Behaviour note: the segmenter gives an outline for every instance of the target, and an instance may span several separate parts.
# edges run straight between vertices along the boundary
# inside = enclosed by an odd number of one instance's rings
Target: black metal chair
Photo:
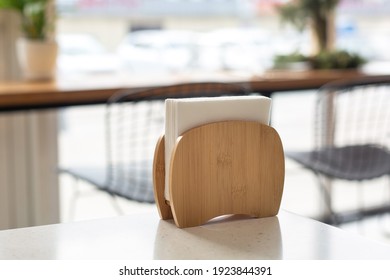
[[[249,91],[244,85],[210,82],[208,83],[193,83],[173,85],[140,90],[123,90],[111,97],[107,104],[105,121],[106,133],[106,155],[107,161],[104,165],[92,166],[77,166],[60,168],[60,172],[71,175],[76,179],[85,181],[114,197],[118,196],[135,201],[149,203],[154,203],[152,176],[152,164],[155,146],[164,129],[164,100],[168,98],[208,97],[234,95],[248,95]]]
[[[319,89],[316,107],[315,126],[315,142],[314,149],[309,151],[287,151],[286,156],[314,172],[318,177],[324,198],[329,214],[322,218],[325,223],[340,224],[357,220],[367,216],[378,214],[390,211],[390,204],[371,208],[359,209],[341,213],[334,210],[332,203],[331,182],[336,179],[361,182],[390,175],[390,76],[379,76],[354,80],[332,82]]]

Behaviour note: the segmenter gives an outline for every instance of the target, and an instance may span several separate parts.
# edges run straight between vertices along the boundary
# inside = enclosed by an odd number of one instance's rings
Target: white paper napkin
[[[255,121],[268,125],[270,115],[271,99],[263,96],[233,96],[228,97],[195,98],[173,99],[167,99],[165,102],[166,113],[165,134],[165,167],[166,171],[165,190],[165,199],[169,201],[170,197],[168,184],[169,184],[170,161],[175,143],[178,137],[188,130],[195,127],[209,123],[231,120],[242,120]]]

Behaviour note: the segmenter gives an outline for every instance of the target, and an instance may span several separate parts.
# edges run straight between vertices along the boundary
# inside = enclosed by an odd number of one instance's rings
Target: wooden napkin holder
[[[269,126],[254,121],[224,121],[203,125],[189,130],[177,139],[170,163],[169,188],[170,200],[166,200],[164,195],[165,181],[165,152],[164,135],[159,139],[155,151],[153,167],[154,196],[162,220],[173,219],[179,228],[199,226],[216,217],[228,214],[244,214],[254,217],[268,217],[277,215],[279,210],[283,191],[284,179],[284,154],[281,140],[276,130]]]

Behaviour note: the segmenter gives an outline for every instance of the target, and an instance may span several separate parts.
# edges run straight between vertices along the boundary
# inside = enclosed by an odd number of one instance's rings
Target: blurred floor
[[[66,109],[61,112],[60,135],[60,164],[82,163],[86,164],[104,161],[104,106],[85,106]],[[73,198],[75,194],[75,181],[67,175],[60,175],[61,197],[61,222],[75,221],[113,216],[121,214],[116,210],[116,202],[125,215],[144,212],[158,212],[155,205],[137,203],[118,198],[115,202],[105,193],[94,190],[89,184],[78,182],[80,192],[76,199]],[[310,148],[312,141],[312,126],[314,111],[314,91],[304,91],[300,92],[275,94],[273,98],[272,124],[278,131],[282,139],[285,150]],[[313,217],[318,216],[323,210],[323,205],[317,183],[313,175],[287,159],[285,185],[281,208],[304,216]],[[337,210],[351,209],[362,205],[367,206],[377,203],[386,203],[390,201],[389,182],[383,179],[379,179],[356,188],[356,184],[341,182],[335,182],[334,193],[334,204]],[[389,214],[341,226],[345,230],[363,235],[378,241],[390,243],[390,215]]]

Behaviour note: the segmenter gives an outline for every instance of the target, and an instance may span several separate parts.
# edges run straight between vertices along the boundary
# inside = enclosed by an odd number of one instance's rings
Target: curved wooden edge
[[[176,225],[181,228],[196,226],[202,225],[212,218],[227,214],[244,214],[255,217],[268,217],[277,215],[281,203],[284,181],[284,154],[281,140],[276,130],[271,127],[257,122],[243,121],[226,121],[204,125],[190,130],[183,134],[177,142],[172,156],[170,179],[170,204]]]
[[[159,138],[157,143],[154,155],[153,168],[153,174],[154,196],[155,200],[161,219],[165,220],[173,218],[172,212],[170,207],[167,203],[165,199],[164,193],[165,185],[165,146],[164,135]]]

